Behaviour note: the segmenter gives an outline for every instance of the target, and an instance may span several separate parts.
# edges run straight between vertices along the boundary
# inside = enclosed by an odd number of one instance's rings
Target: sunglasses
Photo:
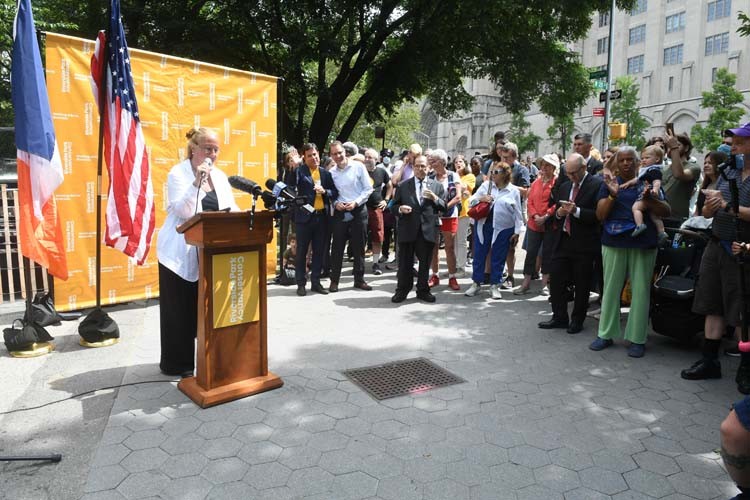
[[[503,169],[499,169],[497,170],[492,170],[491,173],[494,174],[506,173],[508,171]]]

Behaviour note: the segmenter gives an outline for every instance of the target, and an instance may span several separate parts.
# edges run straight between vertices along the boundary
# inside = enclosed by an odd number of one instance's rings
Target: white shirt
[[[479,198],[485,195],[490,195],[493,199],[493,234],[492,241],[494,242],[500,232],[509,228],[514,228],[514,234],[519,234],[523,229],[525,225],[523,219],[520,191],[517,187],[510,183],[502,189],[497,188],[494,182],[488,181],[483,183],[474,195],[469,199],[469,205],[472,206],[479,203]],[[487,218],[477,221],[476,226],[480,243],[484,243],[483,238],[483,226]]]
[[[187,244],[183,234],[177,232],[176,228],[190,218],[196,213],[196,198],[198,202],[197,212],[202,212],[200,201],[207,195],[204,191],[193,185],[195,179],[190,160],[185,160],[170,169],[167,182],[168,192],[167,216],[162,227],[159,231],[157,245],[157,256],[160,263],[185,280],[192,282],[198,281],[199,271],[197,251],[196,247]],[[215,166],[211,171],[210,176],[215,189],[220,209],[229,208],[233,211],[239,211],[226,175]]]
[[[369,174],[365,166],[361,162],[355,161],[350,161],[343,170],[336,166],[330,171],[332,175],[334,183],[338,192],[338,197],[335,202],[339,202],[346,203],[354,201],[358,207],[365,204],[373,190]]]

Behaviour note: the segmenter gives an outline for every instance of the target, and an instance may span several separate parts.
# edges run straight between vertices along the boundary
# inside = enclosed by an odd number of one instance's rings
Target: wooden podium
[[[254,228],[250,231],[250,212],[200,212],[178,227],[177,231],[184,234],[186,242],[198,248],[199,268],[197,351],[196,376],[182,379],[177,387],[203,408],[283,386],[279,377],[268,370],[267,357],[267,328],[266,245],[273,239],[273,214],[265,211],[254,214]]]

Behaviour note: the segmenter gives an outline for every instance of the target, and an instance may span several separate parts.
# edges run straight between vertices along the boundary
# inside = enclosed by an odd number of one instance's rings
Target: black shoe
[[[307,293],[306,290],[305,286],[301,285],[300,284],[297,288],[296,294],[299,296],[306,296]]]
[[[567,333],[570,334],[576,334],[582,331],[583,329],[582,323],[578,322],[571,322],[568,328],[567,329]]]
[[[365,282],[364,281],[360,282],[354,283],[353,287],[364,291],[371,291],[372,287]]]
[[[334,293],[338,292],[339,290],[338,286],[338,282],[334,281],[331,281],[329,287],[329,292]]]
[[[311,285],[311,290],[319,294],[323,295],[327,295],[328,293],[323,286],[319,283]]]
[[[565,321],[553,319],[551,320],[538,323],[538,327],[542,329],[567,329],[569,326],[569,322]]]
[[[424,301],[429,303],[433,303],[436,302],[436,298],[431,292],[427,291],[423,292],[421,292],[417,293],[417,298]]]
[[[374,263],[372,267],[372,271],[374,275],[382,275],[383,273],[378,263]]]
[[[750,394],[750,364],[743,364],[742,362],[738,368],[735,380],[737,384],[737,388],[739,392],[746,395]]]
[[[391,297],[391,302],[395,303],[399,303],[403,302],[406,298],[408,294],[401,292],[397,292]]]
[[[681,371],[681,376],[683,379],[692,380],[715,379],[721,378],[721,366],[719,361],[702,358],[702,359],[693,364],[690,368]]]
[[[185,378],[193,377],[194,375],[193,369],[188,371],[182,372],[180,375],[180,377],[184,379]]]
[[[531,280],[539,280],[540,278],[540,277],[539,273],[535,273],[531,275]]]

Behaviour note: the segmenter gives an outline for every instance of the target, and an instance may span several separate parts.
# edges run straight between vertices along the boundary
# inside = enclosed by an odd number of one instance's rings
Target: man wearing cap
[[[727,323],[735,328],[737,337],[740,333],[741,321],[745,308],[743,297],[747,292],[743,289],[740,273],[742,269],[732,249],[732,243],[748,243],[750,231],[746,228],[750,225],[750,163],[745,163],[742,168],[727,168],[719,178],[715,190],[704,190],[706,197],[703,212],[704,217],[714,217],[714,225],[723,211],[739,216],[741,230],[738,237],[745,241],[735,242],[712,238],[707,245],[701,261],[700,278],[697,284],[692,311],[705,316],[704,339],[702,358],[681,373],[682,378],[692,380],[722,377],[718,353]],[[731,152],[733,156],[750,154],[750,122],[740,127],[728,130],[724,133],[732,136]],[[735,379],[739,392],[750,395],[750,353],[741,351],[741,360]],[[731,181],[736,182],[739,194],[739,207],[732,207]],[[744,265],[745,281],[750,287],[750,261]],[[747,255],[740,258],[748,259]]]
[[[544,251],[553,250],[550,277],[550,292],[553,315],[551,320],[538,323],[539,328],[546,329],[565,328],[569,334],[579,333],[583,328],[589,298],[595,255],[601,251],[600,226],[596,216],[599,191],[602,184],[602,178],[588,173],[583,156],[575,152],[568,157],[564,168],[568,178],[561,183],[557,198],[553,197],[552,202],[555,207],[554,217],[561,228],[559,237],[551,249],[544,248]],[[566,285],[569,281],[575,285],[574,307],[569,321],[566,289]]]

